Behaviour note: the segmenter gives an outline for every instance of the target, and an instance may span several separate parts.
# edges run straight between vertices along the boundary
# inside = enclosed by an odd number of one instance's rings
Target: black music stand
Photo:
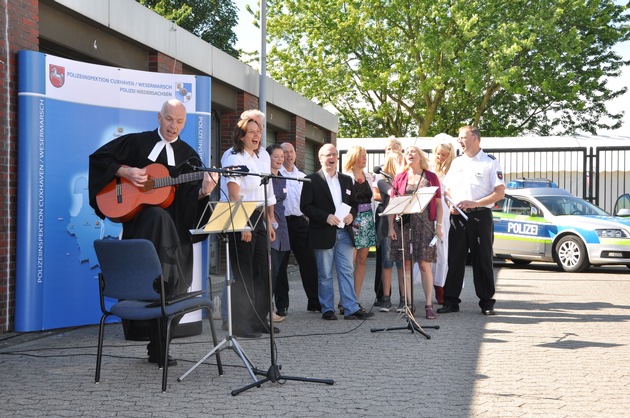
[[[227,233],[250,230],[254,229],[260,218],[256,219],[253,226],[250,220],[251,215],[262,202],[248,202],[238,201],[236,202],[209,202],[208,206],[212,211],[211,217],[206,225],[202,228],[191,230],[191,234],[202,234],[219,233],[225,243],[225,251],[229,256],[229,240]],[[232,349],[243,362],[246,368],[256,385],[258,381],[256,377],[255,368],[238,343],[232,332],[231,289],[230,262],[228,258],[226,265],[227,286],[228,328],[228,335],[209,352],[179,378],[176,380],[179,382],[216,352],[228,348]]]
[[[403,260],[403,265],[405,260],[405,239],[404,228],[402,220],[402,215],[419,213],[423,212],[426,207],[433,198],[438,188],[434,186],[420,188],[412,195],[395,196],[391,198],[388,205],[381,214],[381,216],[394,215],[399,217],[401,236]],[[409,301],[406,300],[404,310],[396,318],[404,317],[407,321],[407,325],[402,327],[372,328],[371,332],[389,331],[396,330],[410,330],[412,333],[417,332],[423,335],[427,339],[431,338],[418,323],[413,314]],[[406,299],[407,291],[407,271],[403,266],[404,278],[403,276],[404,292],[404,296]],[[413,282],[410,277],[410,286],[411,306],[413,306]],[[425,326],[424,328],[439,329],[438,325],[433,326]],[[411,265],[413,270],[413,247],[411,253]],[[412,234],[410,229],[409,234]]]
[[[267,275],[269,291],[268,310],[269,319],[270,351],[271,365],[267,371],[253,369],[254,373],[266,377],[262,379],[238,389],[234,390],[230,393],[234,396],[254,387],[260,387],[262,383],[271,382],[277,382],[285,380],[301,381],[305,382],[322,383],[330,385],[334,385],[334,380],[330,379],[324,379],[281,375],[281,366],[276,363],[274,327],[272,319],[273,311],[273,289],[270,260],[271,260],[271,244],[269,229],[266,229],[267,249]],[[263,218],[267,221],[268,195],[268,186],[270,178],[280,178],[293,181],[310,181],[310,179],[305,179],[277,176],[267,173],[239,172],[234,172],[239,175],[251,175],[261,177],[261,185],[264,190],[264,211]]]

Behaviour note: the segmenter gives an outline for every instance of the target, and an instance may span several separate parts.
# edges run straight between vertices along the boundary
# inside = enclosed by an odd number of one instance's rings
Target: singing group
[[[124,223],[122,239],[143,238],[153,242],[161,262],[167,294],[185,293],[192,283],[192,244],[204,239],[206,235],[193,235],[189,232],[206,219],[209,196],[220,182],[220,200],[267,202],[267,210],[257,209],[251,216],[253,229],[227,233],[233,284],[232,316],[234,336],[257,339],[263,333],[280,332],[273,324],[284,320],[289,311],[289,288],[287,270],[290,254],[294,254],[308,301],[306,310],[320,313],[324,320],[337,320],[336,310],[347,320],[365,320],[375,315],[360,303],[369,250],[376,246],[377,267],[374,281],[375,305],[382,313],[392,310],[392,272],[395,264],[398,276],[399,302],[396,311],[415,311],[411,283],[413,264],[417,263],[424,296],[424,314],[428,320],[439,314],[458,312],[467,256],[471,256],[475,288],[482,314],[494,315],[495,291],[492,263],[492,205],[504,197],[503,173],[499,162],[480,148],[480,132],[472,126],[460,127],[458,140],[463,154],[456,158],[452,142],[441,142],[433,151],[433,165],[422,150],[415,146],[405,148],[394,138],[390,138],[384,164],[374,176],[366,170],[367,154],[364,148],[355,146],[348,150],[342,173],[338,171],[339,154],[333,143],[323,145],[318,152],[320,170],[307,176],[295,166],[296,152],[291,142],[262,148],[262,133],[265,128],[265,115],[257,110],[244,111],[234,130],[232,146],[221,157],[221,167],[246,166],[251,173],[271,173],[274,177],[263,188],[259,176],[248,175],[236,176],[196,170],[202,164],[195,150],[179,137],[186,121],[186,107],[174,98],[164,103],[157,116],[158,129],[124,135],[104,145],[90,155],[89,174],[90,204],[101,218],[112,217],[99,196],[124,181],[136,186],[142,196],[152,178],[152,166],[163,165],[170,177],[186,178],[161,202],[137,200],[137,206],[125,208],[126,214],[114,218]],[[381,215],[391,198],[398,196],[414,196],[428,186],[435,192],[424,210],[404,215]],[[159,335],[157,323],[147,347],[149,362],[158,362]],[[270,318],[267,256],[268,237],[271,243],[271,280],[275,309]],[[339,298],[335,298],[333,274],[336,273]],[[225,324],[229,317],[224,300],[222,315]],[[442,308],[433,310],[433,292]],[[177,363],[170,357],[169,366]]]

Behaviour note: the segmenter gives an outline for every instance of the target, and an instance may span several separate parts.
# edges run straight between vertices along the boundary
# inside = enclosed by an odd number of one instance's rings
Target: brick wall
[[[241,111],[235,111],[231,112],[222,112],[220,119],[220,156],[222,156],[225,151],[233,145],[232,140],[232,135],[235,127],[240,118]]]
[[[161,73],[182,74],[183,68],[182,63],[160,52],[153,51],[148,53],[147,70],[153,72]]]
[[[291,118],[291,128],[290,132],[278,132],[278,143],[290,142],[294,146],[296,153],[296,160],[295,164],[300,170],[304,170],[305,164],[306,142],[306,119],[293,115]]]
[[[17,160],[17,51],[22,50],[39,50],[39,9],[37,0],[8,0],[8,23],[5,19],[5,10],[0,11],[0,81],[0,147],[0,334],[14,330],[16,257],[16,250]],[[9,40],[5,39],[4,27],[7,27]]]

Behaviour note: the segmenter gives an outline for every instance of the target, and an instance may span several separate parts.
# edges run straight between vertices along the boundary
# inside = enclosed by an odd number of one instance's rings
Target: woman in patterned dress
[[[421,187],[438,186],[435,194],[427,207],[421,212],[408,215],[404,217],[403,225],[404,229],[404,255],[406,290],[406,303],[413,309],[413,301],[411,301],[411,254],[410,249],[412,245],[414,262],[419,262],[425,299],[425,310],[427,319],[435,319],[432,304],[433,278],[431,270],[431,263],[437,260],[436,245],[431,243],[435,236],[442,239],[442,211],[440,182],[438,176],[429,170],[428,160],[424,152],[415,146],[406,147],[405,154],[406,165],[402,171],[396,175],[392,187],[391,196],[412,195]],[[395,221],[393,216],[389,216],[390,226],[389,235],[392,240],[390,255],[392,261],[398,261],[403,259],[403,242],[400,223]]]
[[[354,284],[357,300],[360,300],[360,294],[364,279],[366,267],[367,256],[371,247],[376,245],[376,232],[374,218],[374,203],[372,187],[372,179],[365,169],[367,162],[367,154],[365,148],[358,146],[353,146],[348,150],[346,163],[344,165],[344,171],[353,178],[354,191],[358,204],[358,214],[353,224],[354,238],[356,251],[355,256]]]

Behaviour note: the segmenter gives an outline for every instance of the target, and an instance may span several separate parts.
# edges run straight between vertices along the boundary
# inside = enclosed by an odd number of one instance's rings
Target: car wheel
[[[529,265],[531,262],[531,260],[514,259],[510,259],[511,262],[516,265]]]
[[[587,270],[590,266],[587,255],[585,246],[580,239],[573,235],[569,235],[560,239],[556,245],[555,250],[557,263],[562,270],[568,272],[581,272]]]

